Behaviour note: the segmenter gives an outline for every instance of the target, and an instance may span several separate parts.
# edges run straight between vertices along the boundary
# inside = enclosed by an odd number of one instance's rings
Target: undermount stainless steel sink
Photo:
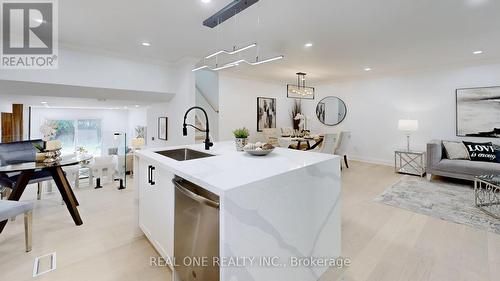
[[[178,161],[184,161],[191,160],[208,157],[214,156],[214,155],[198,151],[185,148],[181,149],[177,149],[161,151],[159,151],[155,152],[166,157],[168,157]]]

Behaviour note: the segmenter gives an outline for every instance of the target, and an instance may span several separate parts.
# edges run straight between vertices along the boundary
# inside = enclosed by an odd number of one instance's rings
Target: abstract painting
[[[457,136],[483,137],[496,138],[500,138],[500,87],[485,87],[481,88],[456,89],[456,122]]]
[[[276,128],[276,98],[271,98],[257,97],[257,131],[261,133],[263,129],[268,128]]]

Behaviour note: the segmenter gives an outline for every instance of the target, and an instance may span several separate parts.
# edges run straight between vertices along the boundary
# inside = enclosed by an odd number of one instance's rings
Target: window
[[[102,152],[102,139],[101,120],[97,119],[81,119],[79,120],[52,120],[57,126],[55,139],[60,140],[63,146],[62,151],[63,154],[70,154],[75,153],[77,147],[84,147],[89,153],[95,156],[100,156]]]

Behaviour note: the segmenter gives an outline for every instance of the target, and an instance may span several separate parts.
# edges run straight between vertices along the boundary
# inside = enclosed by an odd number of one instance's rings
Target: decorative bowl
[[[273,151],[275,149],[273,148],[274,149],[270,149],[264,150],[265,149],[260,150],[250,149],[244,149],[245,152],[255,156],[263,156],[267,155]]]

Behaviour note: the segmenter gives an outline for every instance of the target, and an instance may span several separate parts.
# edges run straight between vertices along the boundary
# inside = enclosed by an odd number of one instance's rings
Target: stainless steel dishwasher
[[[215,257],[219,257],[219,197],[216,195],[180,177],[176,177],[172,180],[175,185],[175,209],[174,232],[174,255],[177,266],[175,268],[178,277],[183,281],[219,281],[219,267],[213,263]]]

